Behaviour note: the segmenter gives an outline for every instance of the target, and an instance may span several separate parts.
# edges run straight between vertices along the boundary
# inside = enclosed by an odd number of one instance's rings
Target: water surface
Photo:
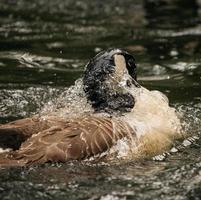
[[[81,76],[88,59],[101,50],[111,47],[120,47],[126,49],[134,55],[138,66],[138,78],[140,83],[149,89],[156,89],[165,93],[170,100],[171,105],[175,107],[182,113],[188,125],[184,127],[188,135],[188,139],[178,141],[172,151],[165,155],[140,161],[130,161],[123,163],[110,164],[100,163],[89,164],[76,162],[20,168],[0,169],[0,199],[99,199],[103,200],[114,199],[201,199],[201,142],[200,138],[201,130],[200,126],[201,120],[201,29],[200,17],[201,9],[201,1],[193,1],[181,0],[175,1],[161,0],[153,1],[127,0],[123,1],[117,0],[111,1],[107,0],[99,1],[88,0],[84,1],[63,0],[34,0],[30,2],[23,0],[1,0],[0,5],[0,122],[3,123],[32,115],[38,112],[46,103],[55,98],[75,82],[77,78]]]

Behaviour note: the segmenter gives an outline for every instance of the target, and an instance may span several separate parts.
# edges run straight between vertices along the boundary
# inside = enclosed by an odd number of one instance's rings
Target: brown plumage
[[[27,165],[37,163],[44,163],[50,161],[54,161],[65,162],[71,160],[79,160],[103,153],[109,149],[120,139],[126,137],[131,139],[135,134],[128,124],[124,122],[114,118],[100,117],[81,117],[83,118],[72,119],[68,121],[61,121],[55,125],[50,128],[43,130],[29,138],[28,140],[23,143],[19,150],[0,156],[3,157],[0,162],[0,166],[11,165]],[[27,137],[27,132],[22,130],[22,129],[28,125],[25,125],[21,127],[21,134],[25,134]],[[47,126],[51,121],[47,121],[43,123],[43,127]],[[23,121],[32,120],[33,119],[27,119]],[[37,123],[41,123],[43,122],[35,121]],[[3,130],[3,125],[0,130]],[[33,123],[31,127],[34,127]],[[6,124],[5,127],[9,127]],[[38,126],[37,124],[34,126]]]
[[[0,154],[0,166],[13,165],[26,165],[34,163],[42,163],[50,161],[58,161],[65,162],[69,160],[79,160],[92,157],[90,156],[98,155],[106,151],[116,144],[118,140],[125,137],[129,139],[135,138],[134,130],[124,121],[114,117],[101,117],[100,112],[108,112],[111,116],[115,116],[115,113],[119,115],[129,113],[134,106],[135,102],[133,95],[126,90],[132,86],[136,87],[136,68],[133,56],[122,50],[118,49],[109,49],[111,50],[101,52],[88,62],[83,78],[83,89],[89,102],[94,109],[90,115],[71,119],[64,119],[57,116],[46,116],[29,118],[15,121],[4,125],[0,125],[0,147],[12,148],[14,150],[9,153]]]
[[[23,142],[34,134],[38,134],[37,133],[49,128],[52,126],[57,125],[58,125],[63,122],[62,121],[58,119],[52,118],[49,117],[48,120],[44,120],[41,118],[37,117],[33,117],[31,118],[27,118],[18,120],[8,123],[4,125],[0,125],[0,146],[4,148],[11,148],[14,150],[19,149],[19,146],[20,148],[22,142]]]

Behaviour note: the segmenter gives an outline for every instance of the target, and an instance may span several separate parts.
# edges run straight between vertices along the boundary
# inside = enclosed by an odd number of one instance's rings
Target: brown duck
[[[128,92],[127,88],[134,87],[139,87],[136,81],[136,68],[133,56],[121,49],[110,49],[100,53],[93,58],[86,66],[83,78],[83,89],[86,94],[88,101],[92,106],[94,110],[94,114],[86,115],[81,117],[69,119],[65,119],[51,116],[41,117],[36,116],[11,122],[0,126],[0,145],[4,148],[12,148],[12,152],[0,154],[0,166],[6,166],[17,165],[22,166],[36,163],[55,162],[65,162],[71,160],[80,160],[101,154],[109,149],[114,145],[122,138],[130,138],[135,137],[135,130],[125,121],[117,117],[119,115],[125,115],[130,112],[134,106],[135,102],[134,96]],[[101,113],[107,113],[110,115],[101,115]]]

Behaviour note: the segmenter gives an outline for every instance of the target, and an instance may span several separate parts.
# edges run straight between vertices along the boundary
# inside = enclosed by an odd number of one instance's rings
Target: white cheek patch
[[[123,55],[119,55],[118,54],[114,55],[115,71],[114,78],[118,79],[117,80],[117,81],[121,81],[121,80],[123,76],[127,71],[126,67],[126,63],[125,59]]]

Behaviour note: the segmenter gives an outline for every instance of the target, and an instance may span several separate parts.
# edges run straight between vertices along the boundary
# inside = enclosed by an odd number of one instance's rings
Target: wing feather
[[[19,160],[26,164],[38,163],[42,163],[50,161],[56,161],[65,162],[71,160],[78,160],[90,157],[101,153],[106,151],[116,143],[120,139],[127,136],[129,130],[131,133],[131,128],[124,122],[115,119],[104,117],[84,117],[69,121],[42,131],[25,141],[19,150],[14,153],[12,158],[15,160]]]

